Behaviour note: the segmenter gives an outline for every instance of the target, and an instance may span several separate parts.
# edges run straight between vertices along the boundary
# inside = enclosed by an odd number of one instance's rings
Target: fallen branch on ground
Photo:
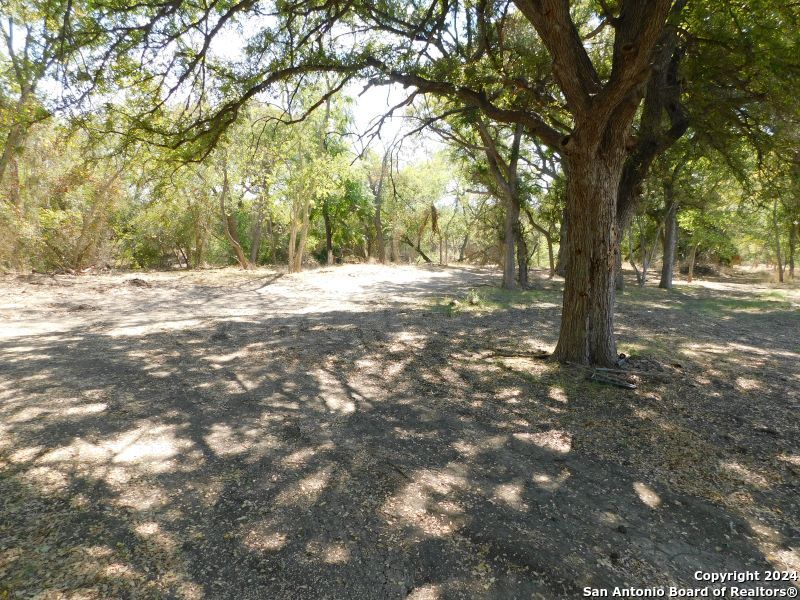
[[[592,374],[589,379],[593,381],[627,389],[635,390],[638,387],[634,384],[621,378],[610,375],[599,373],[596,369]]]
[[[540,359],[546,359],[552,355],[546,351],[540,350],[536,351],[510,350],[498,348],[487,348],[494,356],[509,357],[513,358],[518,357]]]

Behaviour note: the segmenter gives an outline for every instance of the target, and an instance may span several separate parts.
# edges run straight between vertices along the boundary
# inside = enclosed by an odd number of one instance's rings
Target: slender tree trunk
[[[391,261],[396,263],[401,261],[400,242],[400,235],[399,230],[393,229],[391,233]]]
[[[229,191],[228,167],[226,158],[223,156],[222,168],[223,174],[223,184],[219,199],[220,208],[224,234],[234,250],[237,261],[242,269],[248,269],[250,265],[240,242],[238,235],[238,224],[235,215],[228,212],[226,205],[226,201]]]
[[[372,224],[368,218],[363,221],[364,229],[364,236],[363,249],[364,259],[368,262],[372,254],[374,244],[373,241],[373,222]]]
[[[297,224],[293,214],[292,216],[290,226],[287,264],[289,271],[293,273],[295,261],[295,255],[297,232]]]
[[[234,214],[226,212],[224,201],[224,193],[220,197],[220,203],[222,212],[224,233],[229,242],[234,250],[237,261],[242,269],[248,269],[250,265],[242,247],[238,234],[238,223]]]
[[[267,221],[268,233],[270,240],[270,254],[269,256],[270,260],[273,264],[276,262],[277,244],[277,233],[274,225],[271,210],[267,216]]]
[[[375,248],[378,260],[382,264],[386,262],[386,253],[382,217],[383,191],[386,178],[388,174],[388,169],[391,168],[391,150],[387,148],[381,162],[380,172],[377,179],[370,175],[370,187],[371,185],[374,201],[374,208],[373,225],[375,233]]]
[[[798,237],[798,228],[800,225],[796,222],[792,222],[790,225],[789,252],[789,273],[790,279],[794,279],[795,275],[795,259]]]
[[[635,272],[638,286],[645,287],[649,270],[654,258],[656,249],[659,241],[662,237],[662,231],[665,223],[660,223],[648,252],[647,245],[647,240],[645,232],[640,220],[639,225],[639,242],[638,246],[642,268],[641,273],[637,268],[635,260],[635,254],[630,244],[631,236],[629,236],[629,260]],[[617,273],[620,270],[616,269]]]
[[[696,257],[696,253],[698,248],[698,244],[692,244],[690,250],[688,261],[688,265],[687,282],[691,283],[693,280],[693,275]]]
[[[675,253],[677,238],[677,219],[678,203],[673,199],[669,204],[665,215],[663,253],[661,276],[659,287],[665,289],[672,289]]]
[[[568,165],[566,215],[570,233],[567,237],[567,260],[560,335],[554,355],[559,361],[605,365],[613,365],[617,358],[613,326],[615,294],[614,277],[616,238],[616,200],[623,159],[621,148],[618,156],[573,156]]]
[[[784,268],[781,243],[781,235],[778,218],[778,200],[776,196],[773,205],[773,224],[775,239],[775,244],[778,278],[780,283],[784,283]]]
[[[205,239],[204,230],[199,223],[195,222],[194,240],[195,242],[192,254],[192,268],[199,268],[203,263],[205,247]]]
[[[505,204],[505,215],[503,241],[503,272],[502,287],[505,289],[513,289],[517,286],[515,274],[515,243],[517,238],[516,233],[519,216],[518,205],[515,210],[515,202],[507,196]]]
[[[300,237],[298,247],[295,255],[294,272],[300,272],[302,269],[302,265],[310,222],[310,203],[308,199],[306,199],[303,204],[303,208],[302,223],[300,231]]]
[[[432,261],[424,252],[421,248],[420,243],[414,244],[411,239],[407,236],[403,236],[402,241],[415,250],[423,259],[427,263],[432,263]]]
[[[322,208],[325,231],[326,241],[327,260],[326,262],[329,266],[334,264],[334,258],[332,238],[332,220],[330,215],[328,199],[326,197]]]
[[[255,207],[254,207],[253,222],[251,229],[251,236],[250,259],[251,264],[257,264],[261,243],[264,218],[264,208],[265,200],[263,196],[259,198],[259,199]]]
[[[549,269],[550,269],[549,276],[551,280],[555,273],[555,268],[553,248],[553,242],[551,233],[536,222],[530,209],[525,205],[525,211],[532,226],[535,230],[539,231],[546,241],[548,249]]]
[[[520,184],[518,174],[518,164],[521,141],[523,131],[521,126],[517,125],[514,131],[513,141],[506,161],[500,153],[495,137],[486,122],[479,119],[476,123],[478,132],[483,142],[490,173],[496,184],[499,196],[503,199],[505,206],[505,215],[503,235],[503,272],[502,287],[506,289],[514,289],[517,285],[517,280],[515,276],[515,248],[519,245],[520,229],[519,216],[521,207],[520,192]],[[520,277],[526,280],[527,272]],[[527,255],[527,248],[525,251],[525,262]]]
[[[458,262],[464,262],[466,249],[468,245],[470,237],[469,231],[467,231],[463,240],[462,244],[460,245],[459,252]]]
[[[515,234],[517,250],[518,276],[518,281],[521,288],[525,289],[528,285],[528,249],[524,234],[519,218],[517,219],[515,230]]]
[[[374,219],[375,233],[375,242],[377,257],[380,263],[386,263],[386,256],[384,236],[383,229],[381,203],[376,201],[376,207]]]

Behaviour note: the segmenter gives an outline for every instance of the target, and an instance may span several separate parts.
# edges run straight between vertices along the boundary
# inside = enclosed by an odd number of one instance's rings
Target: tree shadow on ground
[[[756,477],[758,461],[740,453],[730,476],[690,483],[720,469],[720,423],[702,429],[684,415],[669,416],[676,389],[655,386],[628,393],[586,382],[583,371],[524,359],[494,359],[482,352],[488,346],[521,344],[516,331],[535,331],[537,344],[554,343],[557,309],[529,307],[445,316],[428,305],[397,300],[464,291],[480,280],[458,278],[433,285],[378,283],[345,310],[314,311],[311,301],[302,314],[206,314],[201,324],[145,333],[123,333],[154,317],[145,311],[118,315],[129,329],[113,329],[101,315],[95,325],[6,339],[0,343],[0,438],[1,474],[0,580],[12,594],[84,594],[99,597],[318,598],[575,598],[584,587],[679,585],[698,588],[693,573],[773,569],[775,552],[791,554],[798,539],[790,518],[797,506]],[[726,499],[736,493],[748,494],[755,510],[746,513]],[[796,443],[781,436],[780,453],[797,457]],[[684,455],[665,456],[674,447],[687,449]]]

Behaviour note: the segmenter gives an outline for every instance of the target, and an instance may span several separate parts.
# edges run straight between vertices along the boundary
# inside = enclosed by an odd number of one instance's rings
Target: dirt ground
[[[525,352],[553,349],[557,334],[561,284],[536,277],[531,292],[502,293],[496,272],[474,268],[427,268],[351,265],[290,276],[267,270],[0,278],[0,598],[149,598],[312,599],[579,598],[583,586],[700,587],[693,573],[800,568],[800,290],[738,277],[678,285],[674,291],[629,289],[619,300],[617,322],[619,350],[629,355],[635,391],[591,382],[591,371],[530,357]],[[763,582],[754,585],[781,589],[795,584]]]

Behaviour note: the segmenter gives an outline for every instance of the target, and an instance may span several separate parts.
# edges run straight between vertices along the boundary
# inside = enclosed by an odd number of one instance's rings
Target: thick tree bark
[[[567,237],[568,233],[567,216],[567,212],[565,208],[562,215],[559,237],[559,247],[555,269],[555,273],[560,277],[564,277],[566,273],[567,261]]]
[[[569,258],[567,262],[560,335],[554,355],[559,361],[605,365],[613,365],[617,358],[613,327],[615,292],[614,279],[615,253],[618,243],[616,236],[616,201],[622,164],[621,156],[607,156],[573,157],[568,166],[566,215],[570,230],[566,247]]]

